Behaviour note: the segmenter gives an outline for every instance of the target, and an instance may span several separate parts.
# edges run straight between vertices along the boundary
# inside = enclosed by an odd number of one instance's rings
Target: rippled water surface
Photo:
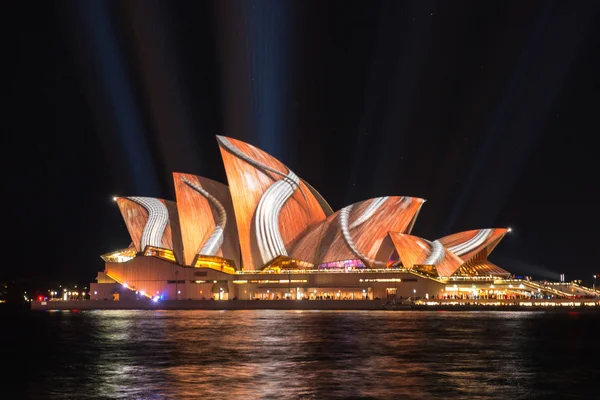
[[[186,399],[207,398],[280,399],[374,398],[415,399],[494,399],[599,398],[600,369],[598,359],[600,314],[503,312],[281,311],[254,311],[115,311],[47,312],[2,315],[1,341],[2,379],[1,398],[88,399]]]

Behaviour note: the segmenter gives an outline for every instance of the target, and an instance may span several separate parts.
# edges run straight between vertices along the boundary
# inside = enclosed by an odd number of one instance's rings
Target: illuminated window
[[[339,271],[342,270],[349,271],[359,269],[365,269],[366,267],[361,260],[345,260],[341,261],[337,261],[325,263],[318,266],[318,269],[326,271],[331,270]]]

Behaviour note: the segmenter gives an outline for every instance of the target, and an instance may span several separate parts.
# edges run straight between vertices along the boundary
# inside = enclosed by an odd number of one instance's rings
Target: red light
[[[42,296],[38,296],[38,301],[40,301],[40,303],[43,299],[43,297]]]

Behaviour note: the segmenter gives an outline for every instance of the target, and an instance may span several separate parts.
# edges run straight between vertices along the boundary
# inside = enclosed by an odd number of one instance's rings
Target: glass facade
[[[344,260],[342,261],[338,261],[321,264],[317,267],[321,271],[350,271],[358,269],[365,269],[366,267],[364,263],[360,260]]]

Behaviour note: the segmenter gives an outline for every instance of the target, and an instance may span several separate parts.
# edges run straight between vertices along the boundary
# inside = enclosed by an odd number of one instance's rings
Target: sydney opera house
[[[176,201],[136,196],[115,198],[131,238],[131,244],[126,248],[103,255],[105,267],[90,288],[91,299],[113,298],[117,292],[122,296],[168,300],[324,299],[343,300],[386,299],[390,301],[408,297],[435,298],[482,290],[481,283],[486,282],[485,293],[493,293],[493,281],[509,277],[510,273],[489,261],[488,257],[509,230],[503,228],[475,229],[432,240],[410,235],[425,199],[399,196],[378,197],[347,206],[335,212],[315,189],[275,158],[251,145],[235,139],[217,136],[229,185],[191,174],[173,173]]]

